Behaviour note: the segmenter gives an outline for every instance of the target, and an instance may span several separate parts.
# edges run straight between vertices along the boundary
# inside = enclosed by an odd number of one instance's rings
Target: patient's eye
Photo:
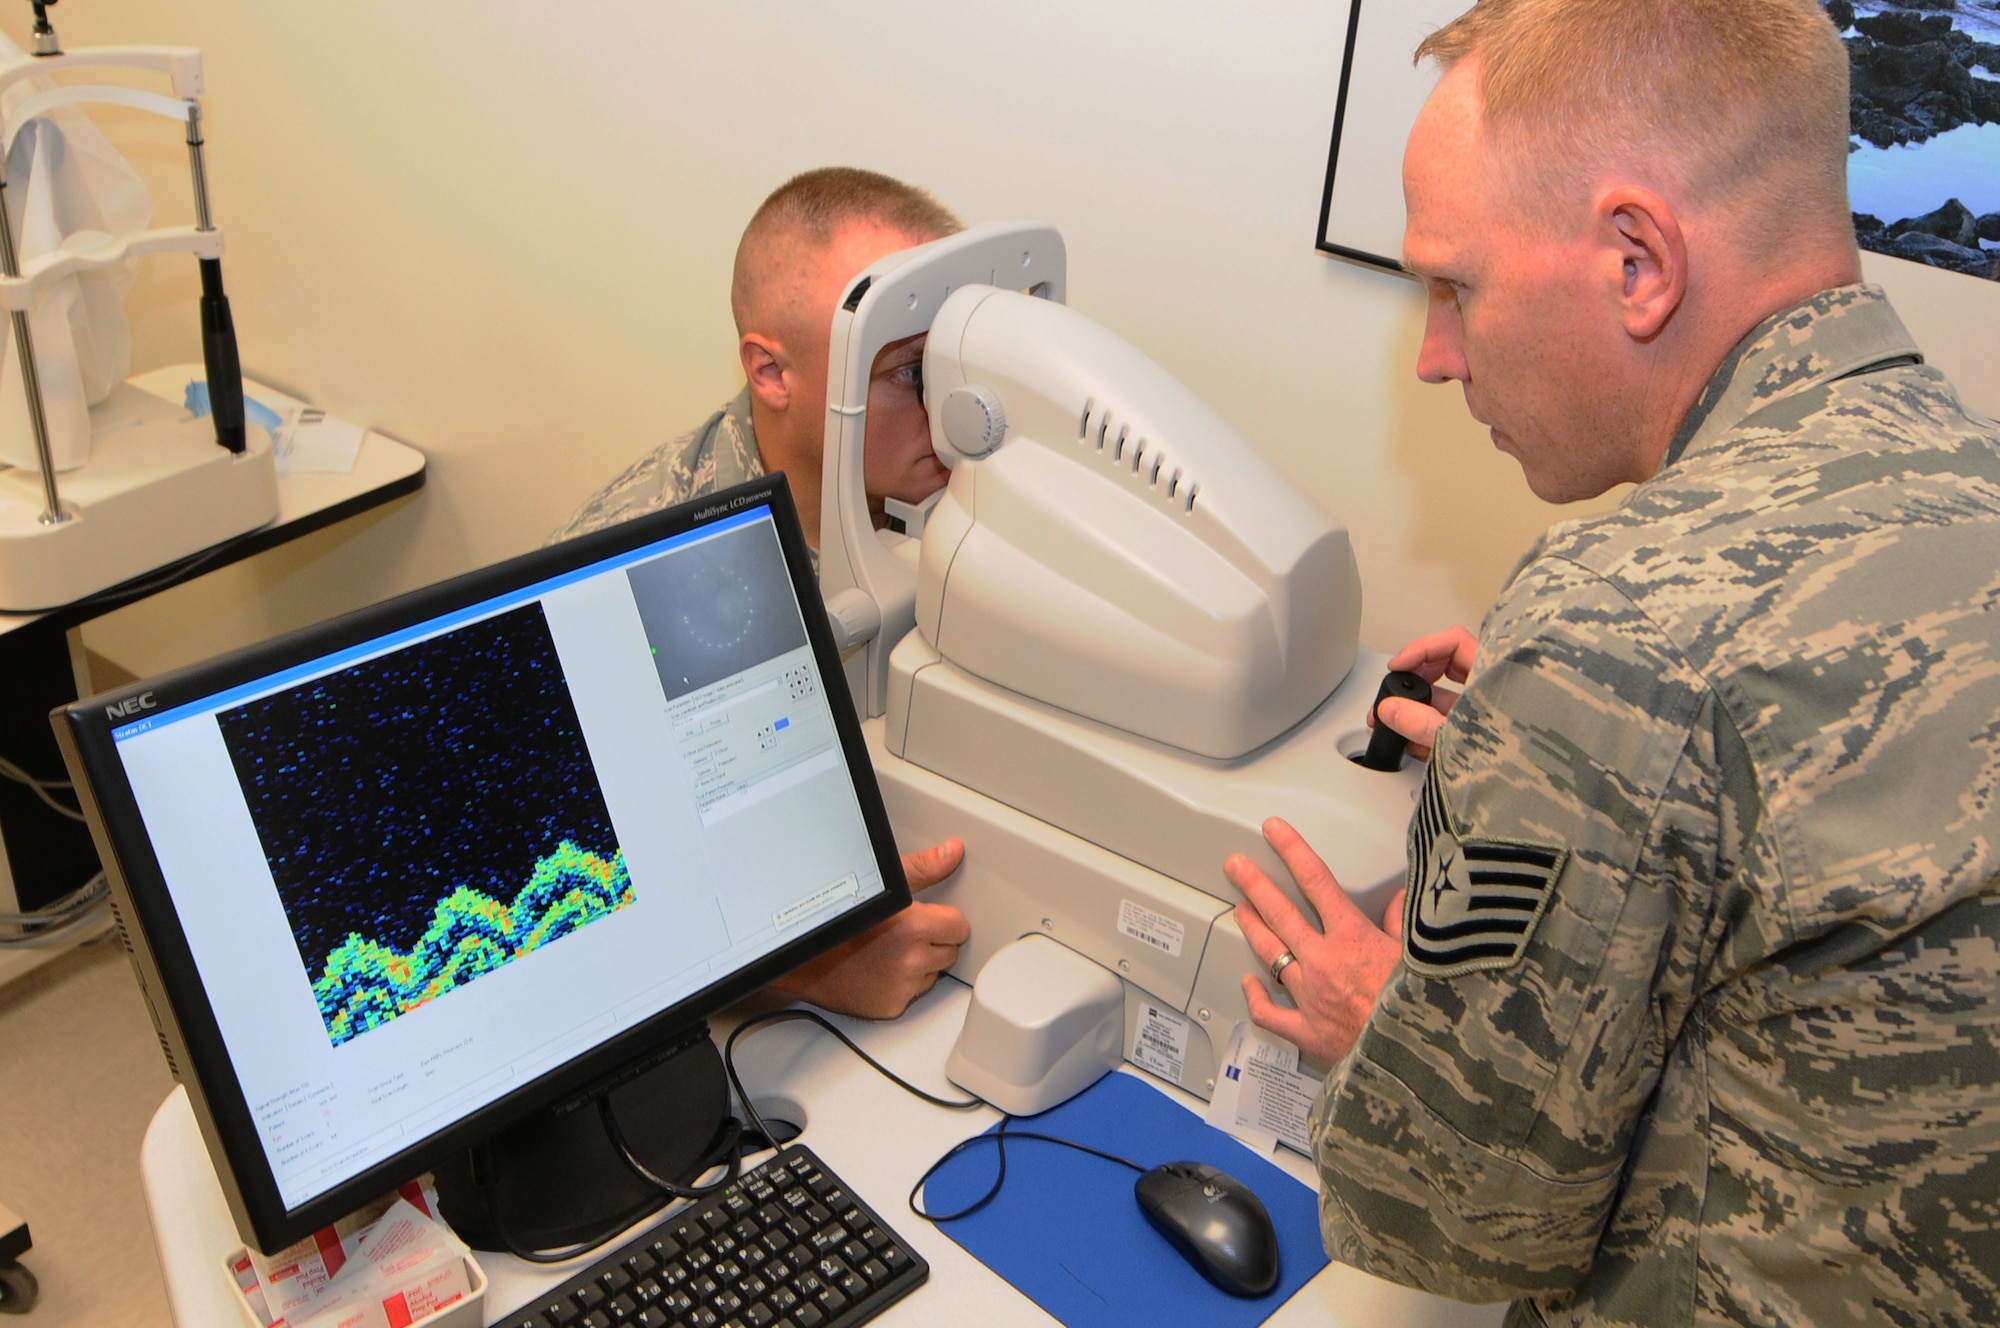
[[[922,360],[918,359],[897,367],[889,375],[890,381],[899,387],[907,389],[919,396],[923,394],[923,381]]]

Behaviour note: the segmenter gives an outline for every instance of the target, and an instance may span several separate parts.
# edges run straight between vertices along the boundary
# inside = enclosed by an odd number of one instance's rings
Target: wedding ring
[[[1268,966],[1273,981],[1282,985],[1284,972],[1289,967],[1297,962],[1296,956],[1290,950],[1285,950],[1273,959]]]

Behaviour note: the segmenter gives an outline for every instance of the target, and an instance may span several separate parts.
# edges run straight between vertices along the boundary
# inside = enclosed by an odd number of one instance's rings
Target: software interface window
[[[113,736],[286,1205],[295,1206],[675,1002],[884,889],[772,522],[762,508],[120,729]]]

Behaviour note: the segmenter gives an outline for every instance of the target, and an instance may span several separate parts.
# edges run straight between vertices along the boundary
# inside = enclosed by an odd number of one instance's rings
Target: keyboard
[[[805,1146],[793,1144],[709,1197],[674,1213],[516,1313],[496,1321],[505,1328],[666,1328],[846,1328],[866,1321],[928,1279],[929,1266]]]

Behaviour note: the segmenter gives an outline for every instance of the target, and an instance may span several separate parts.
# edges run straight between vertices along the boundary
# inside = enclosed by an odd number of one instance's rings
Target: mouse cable
[[[768,1128],[752,1103],[740,1080],[733,1059],[735,1046],[739,1038],[751,1031],[785,1022],[804,1021],[812,1023],[830,1033],[879,1074],[911,1094],[933,1105],[952,1110],[965,1110],[988,1105],[980,1098],[948,1099],[932,1094],[903,1079],[871,1056],[838,1027],[815,1010],[792,1007],[766,1013],[747,1020],[733,1030],[724,1044],[723,1059],[727,1077],[754,1130],[776,1146],[777,1135]]]
[[[1007,1127],[1015,1118],[1004,1114],[994,1132],[976,1135],[962,1141],[932,1163],[912,1188],[907,1202],[911,1212],[935,1224],[961,1219],[981,1210],[998,1196],[1006,1177],[1006,1143],[1009,1139],[1037,1141],[1059,1145],[1125,1166],[1143,1175],[1148,1169],[1128,1159],[1072,1140],[1030,1131],[1016,1131],[1010,1134]],[[954,1158],[973,1146],[989,1142],[995,1145],[998,1155],[998,1168],[992,1184],[982,1196],[968,1206],[952,1213],[936,1214],[918,1206],[918,1196],[935,1173]]]

